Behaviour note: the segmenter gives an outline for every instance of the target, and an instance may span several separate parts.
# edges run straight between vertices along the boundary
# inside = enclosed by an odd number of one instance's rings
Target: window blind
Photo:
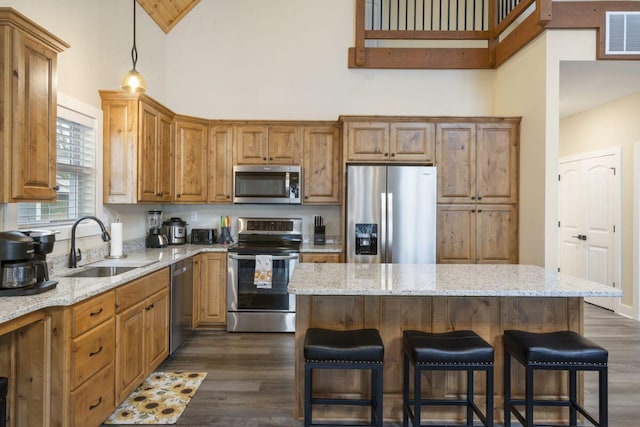
[[[56,133],[57,155],[57,184],[59,188],[57,192],[57,201],[52,203],[20,203],[18,210],[18,223],[21,227],[54,223],[56,224],[74,221],[82,216],[95,214],[96,196],[95,185],[95,148],[96,142],[95,127],[64,118],[58,116]]]

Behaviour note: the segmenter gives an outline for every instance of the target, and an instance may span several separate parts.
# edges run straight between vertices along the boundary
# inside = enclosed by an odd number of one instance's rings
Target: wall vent
[[[613,55],[640,55],[640,12],[606,12],[606,54]]]

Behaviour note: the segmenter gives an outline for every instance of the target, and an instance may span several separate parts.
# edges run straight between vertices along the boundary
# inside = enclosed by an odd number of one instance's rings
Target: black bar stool
[[[317,328],[311,328],[307,330],[304,344],[305,374],[304,421],[305,427],[327,425],[329,424],[313,424],[312,419],[312,404],[371,406],[371,424],[350,424],[350,425],[383,427],[383,370],[384,348],[381,337],[376,329],[367,329],[340,331]],[[371,370],[371,390],[369,399],[313,398],[312,393],[312,369],[364,369]]]
[[[473,331],[464,330],[441,333],[434,333],[409,330],[403,332],[404,365],[403,374],[403,427],[407,427],[410,418],[414,427],[420,426],[421,406],[465,406],[467,410],[467,416],[466,425],[471,426],[473,422],[474,412],[485,427],[493,427],[493,406],[494,384],[493,372],[494,352],[493,347]],[[455,370],[464,370],[467,374],[467,394],[466,399],[423,399],[421,395],[421,371],[434,371],[436,370],[450,371]],[[474,401],[474,371],[484,371],[486,375],[486,409],[484,415]],[[414,369],[414,395],[412,399],[409,395],[409,377],[410,363]]]
[[[6,417],[6,399],[8,391],[8,379],[4,377],[0,377],[0,427],[5,427],[7,422]]]
[[[572,331],[563,331],[544,333],[534,333],[515,330],[506,330],[503,337],[504,345],[504,397],[505,427],[511,427],[511,415],[512,413],[524,427],[534,427],[534,406],[563,406],[569,408],[569,426],[577,426],[577,411],[595,426],[608,427],[608,405],[607,372],[608,352],[590,340]],[[569,372],[569,399],[553,400],[536,400],[533,395],[535,370],[563,370]],[[577,401],[577,371],[599,371],[599,424]],[[526,367],[525,399],[511,399],[511,357],[513,357]],[[525,406],[525,416],[515,406]]]

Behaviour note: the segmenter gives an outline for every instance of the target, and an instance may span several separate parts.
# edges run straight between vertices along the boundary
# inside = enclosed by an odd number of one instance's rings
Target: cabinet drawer
[[[91,380],[86,382],[76,390],[71,393],[71,412],[70,417],[73,426],[99,426],[112,413],[115,408],[114,393],[114,370],[112,362],[96,374]]]
[[[80,335],[101,323],[113,317],[115,310],[115,293],[112,291],[100,295],[89,300],[76,305],[72,310],[72,327],[71,336],[76,337]]]
[[[115,330],[115,322],[113,319],[78,337],[73,339],[71,347],[72,368],[71,387],[73,389],[77,387],[99,370],[111,362],[114,358]]]
[[[116,311],[119,313],[143,300],[149,296],[169,286],[170,275],[169,268],[165,268],[134,281],[126,285],[119,287],[116,291]]]

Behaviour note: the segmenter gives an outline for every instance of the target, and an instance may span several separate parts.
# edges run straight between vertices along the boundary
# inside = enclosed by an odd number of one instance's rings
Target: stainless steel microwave
[[[300,204],[301,184],[301,167],[296,165],[284,166],[240,165],[233,167],[233,184],[234,192],[233,203]]]

